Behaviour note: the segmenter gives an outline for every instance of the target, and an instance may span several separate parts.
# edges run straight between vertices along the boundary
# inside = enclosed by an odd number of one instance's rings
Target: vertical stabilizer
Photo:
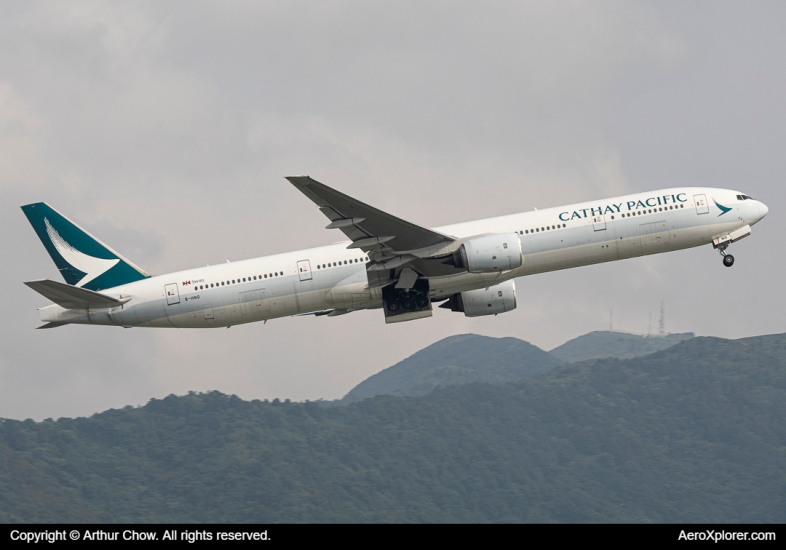
[[[65,280],[67,284],[95,291],[114,287],[150,277],[150,275],[72,222],[45,203],[36,203],[21,207],[22,209]]]

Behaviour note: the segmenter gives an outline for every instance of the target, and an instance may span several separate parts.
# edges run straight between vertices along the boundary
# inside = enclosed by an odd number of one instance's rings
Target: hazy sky
[[[258,2],[0,2],[0,245],[7,264],[0,274],[8,306],[3,318],[0,363],[0,417],[35,418],[86,415],[171,394],[215,389],[245,398],[334,399],[372,374],[449,335],[468,332],[522,338],[547,350],[586,332],[607,328],[612,307],[616,328],[646,333],[650,311],[656,327],[661,299],[666,301],[667,330],[733,338],[786,331],[782,283],[786,262],[777,235],[786,233],[783,215],[786,204],[786,4],[782,2]],[[433,226],[684,184],[734,188],[765,201],[771,212],[749,238],[731,248],[738,262],[728,270],[712,246],[517,279],[518,310],[497,317],[473,319],[438,309],[431,319],[386,326],[380,310],[329,318],[296,317],[212,331],[74,326],[38,332],[38,308],[50,303],[21,283],[36,278],[61,278],[18,206],[44,200],[153,274],[327,244],[345,237],[324,229],[325,219],[283,176],[303,173],[413,223]]]

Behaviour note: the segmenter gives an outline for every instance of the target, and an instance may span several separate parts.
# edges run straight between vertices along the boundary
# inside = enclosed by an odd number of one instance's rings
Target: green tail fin
[[[36,203],[21,207],[23,211],[64,278],[67,284],[95,291],[114,287],[150,277],[150,275],[72,222],[45,203]]]

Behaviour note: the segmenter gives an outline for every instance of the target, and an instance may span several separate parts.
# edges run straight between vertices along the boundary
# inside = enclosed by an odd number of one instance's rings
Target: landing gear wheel
[[[391,302],[393,303],[388,304],[388,309],[391,311],[397,311],[399,308],[399,304],[395,302]]]
[[[723,258],[723,263],[725,267],[730,267],[734,265],[734,257],[731,255],[725,255]]]
[[[420,308],[424,308],[428,306],[428,300],[424,298],[420,298],[416,300],[417,306]]]
[[[411,309],[414,305],[414,301],[411,299],[406,299],[402,302],[402,306],[406,309]]]

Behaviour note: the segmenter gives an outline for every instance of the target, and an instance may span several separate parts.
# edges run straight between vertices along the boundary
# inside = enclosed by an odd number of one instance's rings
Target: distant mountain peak
[[[572,363],[591,359],[610,358],[627,359],[642,356],[669,348],[684,340],[690,339],[695,337],[694,333],[669,334],[664,336],[647,336],[622,332],[602,331],[594,331],[571,340],[560,346],[550,351],[553,356],[567,363]]]
[[[370,377],[356,386],[342,400],[342,404],[382,394],[405,396],[424,395],[439,387],[477,382],[497,384],[526,379],[548,371],[562,362],[534,345],[513,337],[496,338],[474,334],[461,334],[445,338],[419,351],[408,358]]]

